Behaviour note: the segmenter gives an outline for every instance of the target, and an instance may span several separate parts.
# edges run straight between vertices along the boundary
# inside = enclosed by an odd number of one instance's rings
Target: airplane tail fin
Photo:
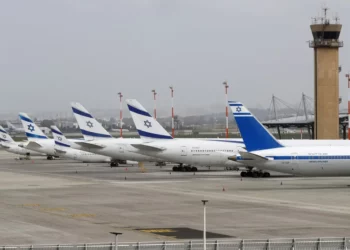
[[[12,137],[6,132],[4,128],[0,125],[0,142],[12,142],[14,141]]]
[[[259,122],[255,116],[250,113],[250,112],[242,103],[233,101],[229,101],[228,103],[231,109],[244,142],[246,146],[247,151],[252,151],[269,149],[283,147],[265,127]]]
[[[87,111],[80,103],[77,103],[73,102],[71,104],[74,115],[77,121],[85,140],[109,139],[112,138],[112,137],[108,131]]]
[[[26,113],[19,113],[19,116],[23,126],[26,135],[28,139],[29,140],[48,139],[48,138],[41,130],[32,120]]]
[[[71,143],[68,140],[58,128],[57,126],[51,126],[51,131],[56,145],[64,147],[71,147]]]
[[[9,129],[16,129],[16,128],[13,124],[8,121],[6,121],[6,123]]]
[[[147,141],[152,141],[162,139],[173,139],[170,135],[147,111],[137,100],[133,99],[127,99],[126,102],[131,115],[139,134],[142,140]]]

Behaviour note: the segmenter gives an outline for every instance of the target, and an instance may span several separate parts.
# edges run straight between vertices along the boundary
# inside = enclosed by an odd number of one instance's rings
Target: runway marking
[[[122,181],[111,181],[108,183],[113,184],[153,184],[170,183],[177,183],[190,182],[190,180],[174,180],[158,181],[151,180],[147,181],[129,181],[126,180]]]
[[[94,214],[82,213],[80,214],[71,214],[70,217],[75,218],[93,218],[97,216]]]
[[[40,204],[22,204],[23,207],[40,207]]]
[[[159,187],[145,186],[145,188],[159,192],[178,194],[184,195],[197,196],[209,198],[214,199],[219,199],[229,201],[238,201],[255,204],[262,204],[271,206],[275,206],[292,208],[325,212],[330,212],[344,214],[350,214],[350,210],[346,207],[335,207],[319,204],[300,202],[296,201],[284,200],[273,199],[267,198],[260,198],[252,196],[240,195],[225,192],[225,194],[219,192],[215,193],[206,192],[189,190],[185,191],[185,190],[176,189],[176,190],[168,188],[165,190],[160,190]]]
[[[64,208],[57,207],[59,208],[40,208],[40,211],[49,212],[62,212],[66,211],[66,209]]]

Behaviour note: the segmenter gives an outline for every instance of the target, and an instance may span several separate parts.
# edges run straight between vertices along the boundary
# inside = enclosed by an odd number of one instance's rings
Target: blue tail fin
[[[250,112],[243,104],[239,102],[229,101],[228,103],[231,109],[244,142],[248,151],[252,151],[270,149],[283,147],[257,119]]]

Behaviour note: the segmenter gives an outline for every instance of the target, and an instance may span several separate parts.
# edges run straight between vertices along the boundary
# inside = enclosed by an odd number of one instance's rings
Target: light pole
[[[156,96],[157,94],[155,89],[153,89],[152,92],[153,92],[154,104],[154,119],[156,119]]]
[[[118,93],[120,100],[120,137],[122,137],[122,98],[123,96],[121,92]]]
[[[173,97],[174,90],[173,86],[168,87],[170,88],[171,92],[171,96],[172,112],[172,136],[174,139],[174,95]]]
[[[350,141],[350,74],[347,74],[345,75],[348,81],[348,138]]]
[[[115,232],[111,232],[109,233],[115,235],[115,250],[119,249],[118,248],[118,235],[121,235],[123,233]]]
[[[225,109],[226,113],[226,137],[227,139],[229,135],[228,128],[228,87],[229,87],[227,82],[225,82],[227,81],[223,82],[223,84],[225,88],[225,92],[226,106],[226,111]]]
[[[208,200],[202,200],[204,211],[204,218],[203,233],[203,242],[204,250],[206,250],[206,202],[207,204]]]

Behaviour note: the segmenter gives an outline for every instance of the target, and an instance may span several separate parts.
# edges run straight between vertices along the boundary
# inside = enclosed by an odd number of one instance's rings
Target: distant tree
[[[50,127],[51,125],[55,125],[54,124],[53,120],[48,120],[47,119],[43,120],[40,124],[41,127]]]

